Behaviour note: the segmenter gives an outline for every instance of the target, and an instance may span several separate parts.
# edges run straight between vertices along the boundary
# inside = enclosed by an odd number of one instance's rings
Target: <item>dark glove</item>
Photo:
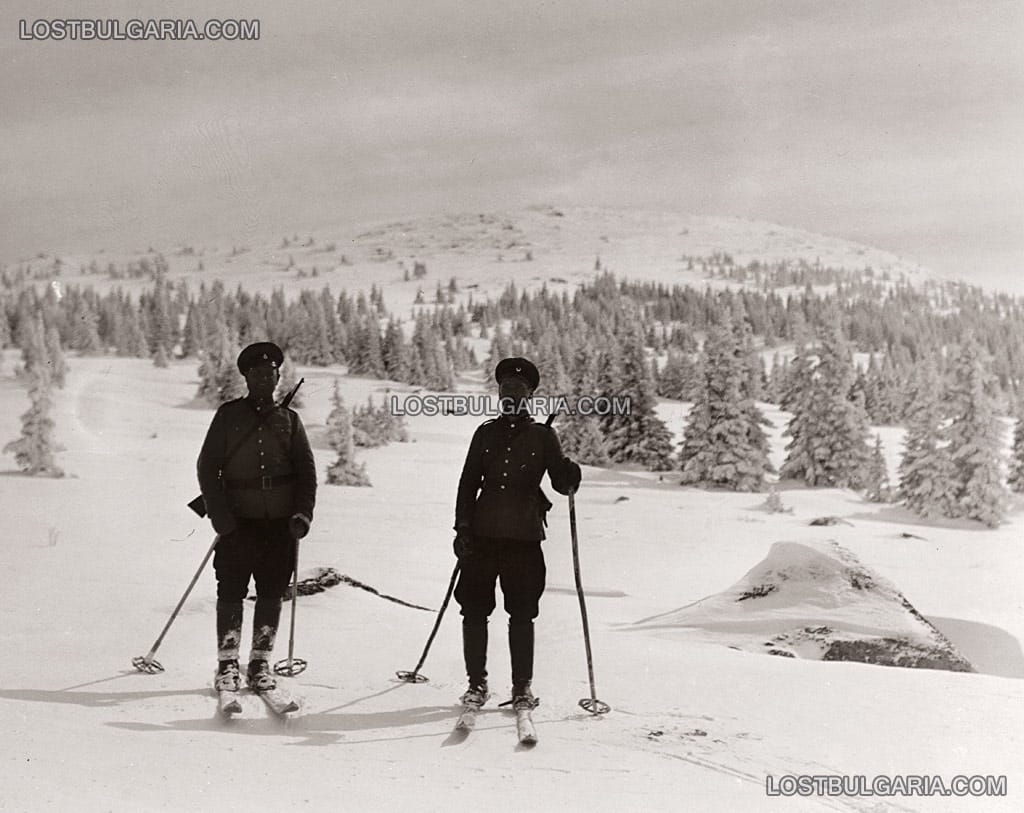
[[[466,530],[458,530],[453,543],[453,549],[457,558],[461,560],[473,554],[473,536]]]
[[[310,527],[310,521],[304,514],[295,513],[289,520],[289,530],[295,539],[301,539],[308,534]]]
[[[219,536],[224,537],[228,536],[237,529],[237,523],[233,515],[229,513],[210,517],[213,526],[215,531]]]
[[[565,479],[570,491],[575,493],[578,489],[582,479],[582,473],[579,464],[571,460],[567,459],[565,473]]]

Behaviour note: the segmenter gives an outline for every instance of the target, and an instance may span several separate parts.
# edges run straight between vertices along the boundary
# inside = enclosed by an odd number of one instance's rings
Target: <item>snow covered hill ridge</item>
[[[504,212],[440,213],[360,226],[324,226],[249,239],[229,236],[218,242],[172,245],[140,245],[129,247],[100,247],[56,256],[46,251],[5,264],[10,269],[26,268],[38,276],[57,264],[65,282],[103,281],[112,267],[118,271],[158,254],[166,258],[170,278],[186,277],[195,281],[221,279],[230,284],[245,282],[246,288],[280,286],[290,279],[302,280],[301,287],[318,287],[327,283],[357,290],[401,279],[419,264],[428,269],[431,285],[438,274],[489,293],[508,283],[577,282],[589,278],[598,267],[621,277],[669,284],[706,284],[703,273],[688,267],[687,258],[729,255],[736,264],[802,261],[837,269],[874,271],[919,282],[934,276],[913,260],[851,241],[762,221],[643,210],[539,205]]]
[[[804,260],[838,268],[859,269],[866,267],[912,277],[927,274],[920,265],[890,253],[853,242],[766,222],[738,218],[689,215],[661,211],[619,210],[603,207],[565,207],[540,205],[509,213],[438,215],[390,223],[358,234],[353,242],[358,246],[430,257],[452,253],[500,253],[508,260],[522,259],[528,251],[536,261],[546,256],[568,256],[580,251],[583,262],[601,257],[606,267],[647,259],[655,263],[651,271],[662,269],[661,263],[678,265],[681,255],[700,256],[727,253],[740,265],[750,261]]]
[[[729,589],[674,611],[642,620],[633,626],[638,629],[668,628],[703,632],[736,648],[775,655],[830,661],[839,660],[905,667],[943,669],[960,672],[975,670],[953,644],[918,612],[892,582],[861,563],[854,553],[832,541],[824,542],[776,542],[765,558]]]

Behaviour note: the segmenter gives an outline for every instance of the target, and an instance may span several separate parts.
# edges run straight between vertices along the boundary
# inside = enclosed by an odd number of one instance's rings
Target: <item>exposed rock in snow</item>
[[[781,656],[834,661],[853,661],[883,665],[974,672],[973,667],[939,631],[922,616],[893,584],[861,563],[853,553],[833,542],[781,542],[773,544],[767,557],[729,589],[672,612],[642,620],[634,628],[671,628],[692,630],[731,646]]]

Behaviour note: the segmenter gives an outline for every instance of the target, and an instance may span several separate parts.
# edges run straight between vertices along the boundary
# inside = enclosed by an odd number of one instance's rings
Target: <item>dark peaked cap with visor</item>
[[[523,378],[530,386],[532,390],[536,390],[540,380],[540,375],[535,365],[527,359],[519,357],[504,358],[495,368],[495,379],[499,384],[504,378],[514,375]]]
[[[243,376],[253,367],[267,365],[279,369],[283,362],[283,350],[273,342],[259,342],[246,346],[238,356],[237,365]]]

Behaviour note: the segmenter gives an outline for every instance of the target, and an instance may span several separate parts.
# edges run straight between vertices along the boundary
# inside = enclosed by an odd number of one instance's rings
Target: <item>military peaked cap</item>
[[[257,342],[244,348],[238,356],[237,363],[238,368],[244,377],[250,368],[261,365],[268,365],[278,369],[282,365],[284,356],[280,347],[271,342]]]
[[[519,357],[504,358],[495,368],[495,380],[499,383],[506,377],[514,375],[519,376],[529,383],[531,389],[536,390],[540,380],[540,375],[535,365],[527,359]]]

